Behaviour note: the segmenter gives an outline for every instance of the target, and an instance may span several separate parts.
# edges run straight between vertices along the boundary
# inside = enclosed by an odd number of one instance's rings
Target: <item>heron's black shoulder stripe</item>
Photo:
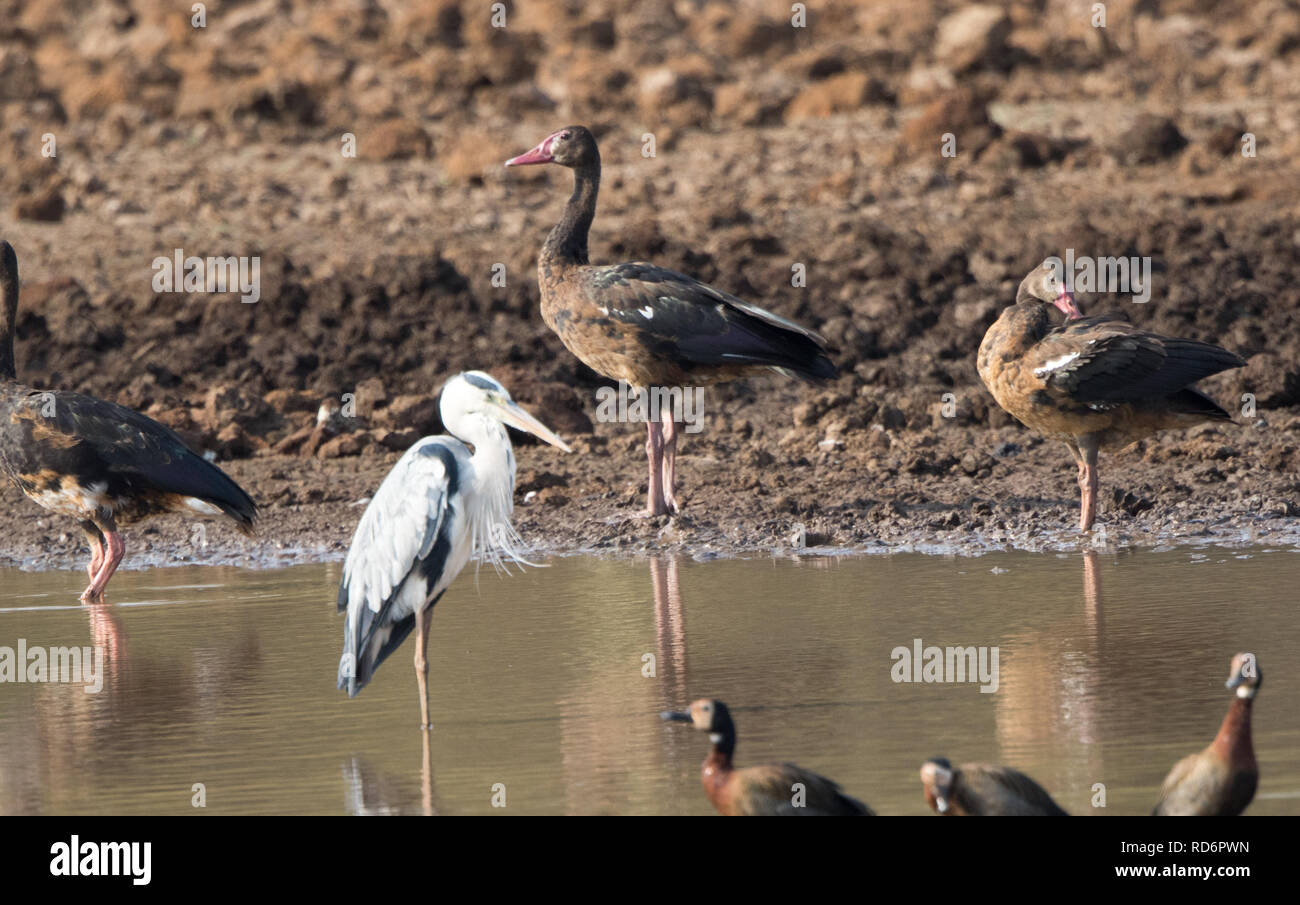
[[[445,445],[440,442],[426,444],[420,447],[418,451],[420,455],[439,458],[444,466],[447,476],[447,485],[445,499],[452,499],[458,491],[459,476],[458,471],[458,464],[454,452]]]
[[[478,388],[489,391],[494,391],[499,388],[493,383],[477,375],[467,372],[460,374],[467,382]]]

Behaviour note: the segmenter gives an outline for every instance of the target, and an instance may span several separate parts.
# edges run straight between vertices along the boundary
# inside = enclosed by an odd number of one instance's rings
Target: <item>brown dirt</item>
[[[1153,329],[1216,341],[1244,355],[1249,367],[1203,384],[1227,408],[1252,392],[1259,410],[1239,425],[1169,433],[1102,462],[1105,543],[1157,544],[1199,538],[1294,543],[1300,535],[1300,195],[1300,12],[1293,3],[1110,2],[1104,33],[1061,5],[1025,2],[945,21],[962,4],[918,1],[810,4],[809,27],[795,30],[758,3],[532,2],[515,5],[503,30],[489,26],[485,4],[445,0],[401,10],[345,0],[210,4],[208,28],[194,29],[173,3],[0,5],[0,227],[19,252],[25,288],[17,357],[24,381],[112,398],[164,420],[220,461],[265,508],[259,541],[212,524],[203,535],[164,519],[129,533],[135,564],[195,559],[261,563],[342,554],[365,498],[406,444],[439,428],[435,400],[442,380],[465,367],[489,370],[576,447],[571,457],[520,440],[520,529],[549,551],[677,549],[703,555],[820,545],[957,550],[1074,547],[1077,492],[1069,456],[1009,421],[976,377],[973,351],[1022,275],[1047,254],[1151,255],[1154,295],[1145,306],[1118,295],[1080,298],[1087,312],[1116,310]],[[588,122],[600,135],[606,175],[591,246],[595,262],[645,258],[682,270],[823,331],[845,374],[821,389],[773,377],[706,390],[707,430],[686,440],[679,473],[687,515],[644,522],[623,517],[641,503],[644,462],[640,426],[593,424],[598,379],[560,346],[538,317],[534,257],[569,188],[565,171],[506,172],[499,164],[566,122]],[[6,488],[0,494],[0,565],[67,566],[82,558],[80,533]],[[179,248],[196,255],[260,255],[262,298],[153,292],[152,260]],[[353,393],[357,417],[316,418]],[[1240,155],[1242,132],[1256,136],[1257,157]],[[944,132],[956,136],[957,157],[939,155]],[[357,158],[340,155],[342,134],[356,136]],[[807,286],[791,286],[793,265],[806,265]],[[57,139],[57,157],[40,156],[47,132]],[[655,135],[656,157],[642,157],[644,133]],[[956,417],[939,413],[950,392]]]

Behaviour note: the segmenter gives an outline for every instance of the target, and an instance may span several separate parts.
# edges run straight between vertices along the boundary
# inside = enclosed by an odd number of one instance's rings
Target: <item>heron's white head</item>
[[[441,393],[440,410],[443,423],[448,432],[461,439],[473,443],[490,434],[489,424],[504,424],[532,434],[545,442],[566,452],[573,451],[566,443],[538,420],[513,401],[508,390],[498,381],[483,371],[467,371],[456,375],[447,381]]]

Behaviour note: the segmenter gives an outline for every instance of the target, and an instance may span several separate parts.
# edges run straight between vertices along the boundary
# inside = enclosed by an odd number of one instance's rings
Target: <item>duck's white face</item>
[[[724,704],[714,699],[699,699],[691,703],[687,710],[667,712],[660,715],[665,719],[680,722],[690,723],[694,730],[708,732],[711,741],[715,744],[722,742],[727,727],[730,723],[729,713]]]
[[[1233,657],[1230,668],[1230,675],[1225,685],[1229,689],[1235,689],[1237,697],[1249,699],[1255,696],[1262,680],[1262,675],[1255,655],[1251,653],[1239,653]]]
[[[949,799],[953,775],[951,769],[936,761],[927,761],[920,770],[920,776],[924,787],[933,798],[936,811],[941,814],[946,813],[950,806]]]
[[[691,703],[690,712],[694,729],[709,732],[711,742],[717,745],[722,739],[722,734],[714,731],[718,708],[715,702],[711,699],[701,699]]]

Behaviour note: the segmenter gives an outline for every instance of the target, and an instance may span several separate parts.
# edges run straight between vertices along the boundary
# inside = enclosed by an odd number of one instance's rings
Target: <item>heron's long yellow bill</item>
[[[566,452],[572,452],[571,448],[561,439],[532,415],[512,401],[502,400],[501,420],[508,425],[532,434],[545,442]]]

